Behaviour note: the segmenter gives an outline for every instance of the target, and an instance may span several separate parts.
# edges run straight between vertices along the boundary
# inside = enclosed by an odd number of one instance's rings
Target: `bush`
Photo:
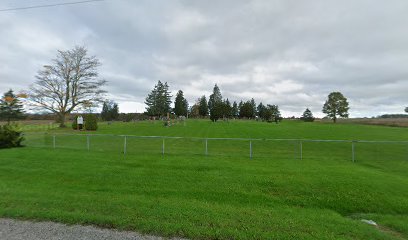
[[[85,115],[84,120],[85,130],[94,131],[96,131],[98,127],[97,121],[97,117],[96,115],[88,114],[90,115]]]
[[[77,118],[75,117],[72,123],[72,128],[73,130],[77,130],[78,125],[77,124]]]
[[[85,130],[94,131],[96,131],[98,127],[97,120],[97,115],[93,114],[88,114],[82,117],[84,117],[84,126],[83,126]],[[77,117],[75,117],[72,123],[72,126],[73,130],[77,130]]]
[[[0,126],[0,148],[2,148],[22,147],[22,146],[21,142],[25,139],[22,136],[22,132],[17,130],[16,126],[8,125],[3,125],[5,126]]]

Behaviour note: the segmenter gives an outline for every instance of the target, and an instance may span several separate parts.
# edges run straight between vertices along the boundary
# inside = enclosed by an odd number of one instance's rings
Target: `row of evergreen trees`
[[[147,114],[150,116],[165,117],[167,113],[172,112],[178,116],[204,117],[204,118],[209,116],[212,121],[216,121],[220,119],[241,118],[253,119],[258,118],[267,121],[273,121],[278,122],[282,119],[278,106],[269,104],[265,105],[262,102],[257,106],[254,99],[249,100],[245,102],[241,100],[238,104],[235,100],[232,104],[227,97],[227,99],[223,99],[220,89],[217,85],[215,85],[208,101],[205,95],[199,98],[195,104],[190,108],[182,90],[178,90],[174,104],[174,108],[171,108],[171,96],[168,84],[158,81],[153,90],[147,95],[145,103],[147,106]]]

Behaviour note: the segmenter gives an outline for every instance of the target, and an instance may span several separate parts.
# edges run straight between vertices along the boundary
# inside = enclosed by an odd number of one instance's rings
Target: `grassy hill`
[[[208,157],[204,153],[204,143],[202,139],[166,139],[166,155],[161,154],[162,139],[129,138],[127,154],[123,155],[123,137],[111,136],[92,136],[89,152],[86,145],[86,136],[57,136],[57,149],[51,149],[53,133],[74,133],[71,129],[51,130],[51,134],[28,136],[28,147],[0,151],[0,216],[88,224],[140,231],[161,235],[205,239],[408,239],[408,145],[401,144],[357,143],[356,148],[356,163],[351,162],[351,143],[323,143],[303,142],[303,159],[299,158],[299,141],[270,142],[266,141],[253,142],[254,158],[250,161],[248,141],[225,141],[211,140],[208,144]],[[247,121],[236,121],[213,123],[208,121],[192,120],[185,124],[179,124],[166,128],[159,122],[154,123],[148,122],[101,124],[97,134],[156,136],[258,138],[370,140],[408,140],[408,128],[345,124],[311,123],[288,121],[277,124]],[[362,223],[360,219],[371,219],[380,224],[378,228]]]

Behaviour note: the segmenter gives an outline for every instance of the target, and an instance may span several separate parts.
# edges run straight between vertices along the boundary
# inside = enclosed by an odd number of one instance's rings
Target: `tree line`
[[[270,104],[264,104],[261,102],[257,105],[254,99],[243,101],[241,100],[238,104],[235,100],[232,104],[228,98],[224,99],[220,89],[216,83],[207,102],[207,97],[203,94],[190,108],[187,100],[185,98],[182,90],[178,90],[174,104],[174,108],[171,107],[172,102],[171,100],[172,96],[169,90],[169,86],[167,82],[163,83],[159,80],[147,97],[145,101],[147,108],[146,114],[153,117],[164,117],[171,112],[177,116],[209,118],[213,123],[220,119],[227,120],[232,118],[251,119],[259,119],[263,121],[279,123],[282,119],[278,105]],[[342,93],[338,92],[331,92],[328,96],[322,110],[325,114],[335,122],[340,118],[348,118],[349,103]],[[303,113],[301,119],[310,122],[315,119],[310,109],[308,107]]]
[[[98,68],[101,64],[95,56],[90,56],[85,47],[78,46],[66,51],[58,50],[56,56],[49,65],[45,65],[37,72],[36,80],[29,90],[24,94],[31,109],[55,114],[61,127],[65,126],[66,117],[71,115],[75,111],[90,109],[103,103],[103,108],[101,113],[102,119],[109,121],[118,119],[119,111],[117,104],[104,98],[106,91],[104,87],[107,81],[98,77]],[[167,82],[158,81],[154,88],[147,96],[145,102],[148,116],[166,117],[168,113],[173,113],[178,116],[205,117],[214,121],[236,118],[257,119],[278,122],[282,119],[278,105],[261,103],[257,105],[254,99],[238,102],[223,98],[219,87],[215,85],[210,97],[201,96],[190,108],[182,90],[178,91],[175,98],[174,107],[172,107],[171,94]],[[15,95],[11,90],[6,92],[0,102],[0,119],[8,122],[22,118],[25,114],[20,100],[21,96]],[[331,92],[324,104],[322,111],[335,122],[339,118],[348,118],[349,103],[341,92]],[[306,109],[301,118],[306,121],[313,121],[314,117],[310,109]],[[404,109],[408,114],[408,106]]]

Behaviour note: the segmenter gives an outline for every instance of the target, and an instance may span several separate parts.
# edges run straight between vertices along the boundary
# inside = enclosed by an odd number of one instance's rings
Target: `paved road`
[[[3,240],[69,240],[73,239],[78,240],[148,240],[160,240],[165,238],[139,234],[135,232],[121,232],[109,229],[105,229],[97,228],[92,226],[68,225],[50,222],[35,222],[6,219],[0,219],[0,239]],[[180,240],[177,238],[172,238],[175,240]]]

